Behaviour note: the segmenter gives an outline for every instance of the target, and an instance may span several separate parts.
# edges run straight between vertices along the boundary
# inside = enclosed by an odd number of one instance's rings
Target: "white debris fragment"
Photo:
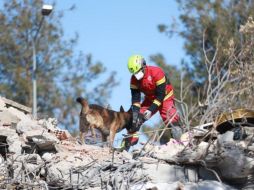
[[[254,160],[253,152],[254,148],[253,136],[237,142],[234,139],[234,133],[230,131],[220,135],[216,134],[217,139],[208,141],[202,141],[196,144],[193,143],[196,136],[201,137],[208,132],[204,125],[183,135],[180,142],[172,139],[165,145],[160,146],[156,145],[147,144],[141,149],[136,150],[136,153],[122,152],[118,152],[112,151],[107,147],[102,148],[95,145],[79,145],[67,130],[63,130],[57,127],[57,120],[53,118],[39,120],[35,120],[27,113],[12,107],[6,107],[0,96],[0,189],[6,189],[6,185],[19,184],[25,189],[32,186],[39,189],[55,189],[59,188],[68,189],[124,189],[170,189],[201,189],[226,190],[235,188],[222,183],[225,178],[227,182],[246,181],[253,178]],[[244,187],[247,184],[243,182],[240,187]],[[253,133],[251,127],[248,134]]]

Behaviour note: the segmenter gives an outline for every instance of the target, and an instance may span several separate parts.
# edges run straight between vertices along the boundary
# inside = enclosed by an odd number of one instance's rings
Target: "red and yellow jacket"
[[[140,106],[141,95],[141,91],[146,96],[144,97],[149,99],[152,103],[151,105],[148,109],[153,112],[156,111],[163,101],[168,99],[170,98],[174,98],[173,93],[173,88],[171,84],[167,84],[166,78],[164,72],[161,68],[154,66],[145,66],[145,72],[144,76],[141,80],[137,80],[134,75],[131,78],[130,86],[131,90],[132,98],[132,103],[134,110],[139,110]]]

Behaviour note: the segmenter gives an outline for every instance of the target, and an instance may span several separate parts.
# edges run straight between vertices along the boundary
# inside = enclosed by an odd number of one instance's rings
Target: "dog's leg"
[[[91,135],[93,140],[94,140],[95,143],[97,143],[96,135],[95,130],[95,125],[91,125],[90,128]]]
[[[96,138],[96,135],[94,127],[96,126],[91,126],[90,129],[91,133],[93,138]]]
[[[81,131],[80,130],[79,136],[80,134],[80,138],[81,144],[84,144],[85,142],[84,138],[85,134],[84,136],[85,133]]]
[[[89,126],[82,126],[82,128],[80,128],[80,139],[82,144],[85,144],[86,140],[85,142],[85,137],[88,132],[88,130]]]
[[[104,147],[107,141],[107,135],[106,135],[102,133],[102,143],[103,141],[102,147]]]
[[[108,148],[113,149],[113,145],[116,132],[117,131],[111,130],[110,131],[109,140],[110,144],[109,145],[110,147]]]

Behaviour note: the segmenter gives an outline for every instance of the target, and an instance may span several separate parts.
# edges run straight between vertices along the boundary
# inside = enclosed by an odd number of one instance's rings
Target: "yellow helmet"
[[[133,56],[129,57],[128,62],[128,68],[130,72],[131,73],[133,74],[138,72],[145,64],[145,62],[144,58],[140,55],[131,55]]]

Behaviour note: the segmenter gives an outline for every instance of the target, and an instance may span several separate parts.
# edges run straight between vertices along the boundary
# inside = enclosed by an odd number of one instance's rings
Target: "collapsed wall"
[[[57,120],[54,118],[35,120],[30,115],[28,110],[21,106],[12,106],[5,101],[6,99],[0,97],[0,189],[14,189],[18,188],[23,189],[205,189],[234,189],[232,186],[226,185],[225,182],[234,185],[234,187],[251,188],[253,184],[252,180],[253,176],[254,157],[253,150],[249,150],[249,145],[253,145],[253,135],[249,135],[248,141],[234,141],[231,133],[226,133],[218,136],[215,141],[202,141],[195,145],[193,140],[195,136],[195,130],[188,134],[188,141],[183,141],[180,143],[172,139],[166,145],[160,146],[155,146],[148,143],[143,148],[134,150],[132,153],[125,152],[110,152],[110,148],[91,145],[80,145],[76,139],[70,135],[67,130],[63,130],[57,127]],[[234,184],[235,180],[240,183]],[[203,131],[204,135],[208,131]]]

